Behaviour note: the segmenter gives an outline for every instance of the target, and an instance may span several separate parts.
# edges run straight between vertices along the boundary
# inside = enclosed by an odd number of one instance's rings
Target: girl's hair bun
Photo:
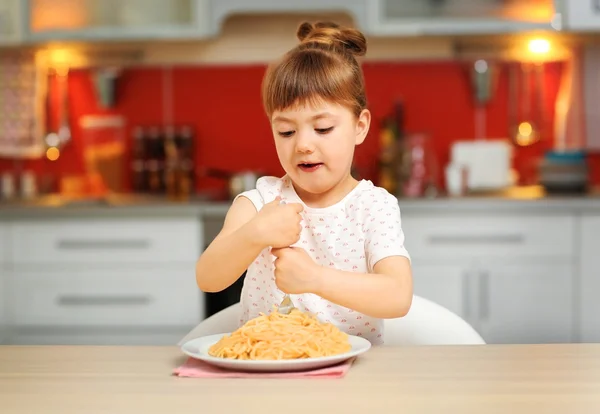
[[[362,56],[366,54],[367,49],[366,38],[360,31],[352,28],[344,28],[333,22],[318,22],[314,24],[307,22],[303,22],[299,27],[297,31],[297,36],[303,45],[316,48],[331,48],[349,53],[356,56]]]

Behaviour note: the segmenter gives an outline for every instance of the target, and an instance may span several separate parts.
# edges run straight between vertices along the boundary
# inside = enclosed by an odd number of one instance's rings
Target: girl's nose
[[[296,151],[299,153],[312,153],[314,150],[314,145],[312,140],[308,133],[303,132],[301,133],[297,133],[296,140]]]

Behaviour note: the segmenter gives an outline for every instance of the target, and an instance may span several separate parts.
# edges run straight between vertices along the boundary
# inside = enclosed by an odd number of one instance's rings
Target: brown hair
[[[297,33],[300,44],[285,54],[281,60],[269,66],[263,80],[262,90],[263,104],[269,118],[275,110],[281,110],[300,103],[315,104],[321,99],[347,106],[357,117],[366,106],[366,97],[362,70],[355,57],[366,54],[366,39],[360,31],[350,28],[342,28],[337,24],[329,22],[319,22],[315,24],[304,22],[299,27]]]

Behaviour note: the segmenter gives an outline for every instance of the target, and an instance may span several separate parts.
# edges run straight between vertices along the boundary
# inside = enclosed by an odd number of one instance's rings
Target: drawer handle
[[[519,244],[523,243],[525,239],[523,235],[519,234],[514,234],[512,235],[508,234],[506,235],[447,235],[430,236],[428,241],[432,244],[506,244]]]
[[[131,239],[127,240],[119,239],[96,240],[74,239],[64,239],[58,241],[57,244],[58,249],[69,250],[101,249],[109,249],[113,250],[120,249],[146,249],[150,247],[150,241],[142,239]]]
[[[81,306],[119,306],[130,305],[141,306],[149,304],[151,302],[151,298],[147,296],[85,296],[65,295],[59,297],[57,301],[59,305],[64,306],[76,307]]]
[[[487,320],[489,317],[489,273],[483,271],[480,276],[479,294],[479,298],[480,316],[482,320]]]
[[[470,295],[471,297],[470,288],[470,275],[467,271],[463,275],[462,285],[463,293],[462,291],[463,299],[462,297],[463,303],[463,309],[464,317],[467,319],[471,317],[471,312]]]

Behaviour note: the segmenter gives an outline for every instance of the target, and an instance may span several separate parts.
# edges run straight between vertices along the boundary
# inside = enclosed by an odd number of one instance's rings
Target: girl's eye
[[[282,137],[291,137],[293,135],[294,131],[284,131],[282,132],[278,132],[278,134]]]
[[[315,131],[319,134],[326,134],[330,132],[335,128],[333,126],[328,128],[315,129]]]

